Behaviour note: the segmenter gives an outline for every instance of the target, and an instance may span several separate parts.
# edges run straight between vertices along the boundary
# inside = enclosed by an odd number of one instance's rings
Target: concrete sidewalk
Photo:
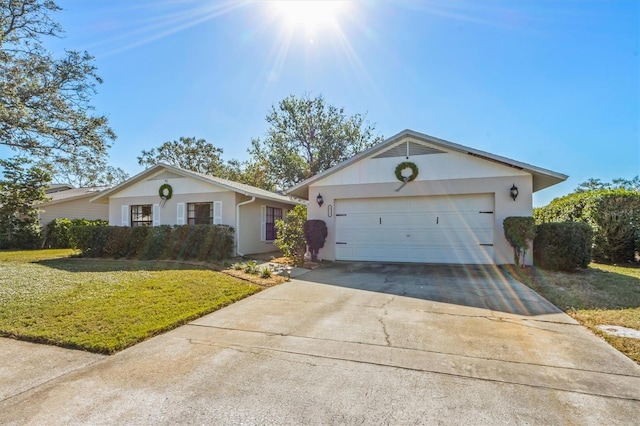
[[[0,423],[5,424],[379,424],[635,424],[640,410],[640,367],[523,286],[494,271],[471,273],[469,269],[430,270],[430,275],[408,267],[371,270],[371,266],[338,265],[333,268],[320,268],[282,285],[264,291],[182,327],[109,357],[88,356],[85,365],[0,400]]]

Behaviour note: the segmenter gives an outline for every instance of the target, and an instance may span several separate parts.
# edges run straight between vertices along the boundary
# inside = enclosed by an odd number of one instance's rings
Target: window
[[[213,224],[213,203],[209,202],[203,203],[188,203],[188,207],[187,224],[193,225],[204,224]]]
[[[153,226],[152,213],[152,205],[131,205],[131,227],[146,226]]]
[[[266,206],[265,235],[265,240],[272,241],[276,239],[277,230],[275,224],[276,220],[282,220],[282,209],[280,208]]]

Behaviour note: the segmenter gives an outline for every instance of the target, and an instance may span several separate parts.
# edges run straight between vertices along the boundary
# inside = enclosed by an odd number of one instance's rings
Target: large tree
[[[193,137],[180,137],[179,140],[168,141],[156,148],[142,151],[141,156],[137,157],[138,163],[142,166],[149,167],[161,162],[187,170],[227,179],[272,191],[274,186],[268,177],[269,166],[259,161],[241,161],[233,159],[227,162],[222,159],[223,149],[215,146],[204,139],[197,139]]]
[[[291,95],[272,108],[266,119],[270,126],[265,140],[254,139],[249,152],[256,161],[270,165],[269,169],[270,180],[280,188],[285,189],[321,172],[343,161],[381,141],[382,137],[375,133],[375,125],[369,124],[361,114],[347,115],[343,109],[327,104],[322,96],[311,97],[308,93],[299,98]]]
[[[86,187],[107,186],[116,185],[128,179],[129,175],[121,168],[107,165],[107,155],[92,155],[85,151],[81,150],[77,155],[66,158],[62,158],[53,163],[42,163],[42,167],[48,170],[52,174],[52,183],[67,183],[77,187]]]
[[[161,162],[188,170],[205,174],[217,176],[222,169],[224,164],[221,156],[223,152],[222,148],[217,147],[203,139],[197,139],[194,137],[180,137],[179,140],[169,141],[165,142],[157,148],[142,151],[141,156],[137,157],[139,165],[149,167]]]
[[[93,58],[88,53],[69,50],[57,58],[43,46],[43,37],[60,37],[63,30],[50,16],[61,9],[51,0],[0,0],[0,144],[13,148],[22,155],[44,159],[51,163],[80,153],[99,156],[104,154],[115,136],[104,116],[94,114],[89,101],[95,93],[96,85],[102,82],[93,63]]]
[[[0,249],[11,248],[37,248],[40,237],[40,226],[38,218],[38,209],[37,204],[46,200],[45,189],[50,179],[48,172],[41,168],[31,165],[28,159],[21,157],[8,160],[0,160],[0,166],[3,170],[3,175],[0,179]]]

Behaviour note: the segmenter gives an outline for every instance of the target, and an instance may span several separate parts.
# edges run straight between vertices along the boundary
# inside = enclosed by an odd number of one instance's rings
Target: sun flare
[[[291,29],[300,28],[313,31],[328,26],[335,25],[338,17],[345,12],[347,1],[315,0],[276,0],[272,2],[274,13]]]

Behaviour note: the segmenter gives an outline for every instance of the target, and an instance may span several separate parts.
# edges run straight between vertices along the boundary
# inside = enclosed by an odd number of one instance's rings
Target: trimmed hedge
[[[216,261],[229,258],[233,255],[234,241],[234,228],[224,225],[199,225],[167,226],[155,227],[129,227],[107,226],[103,227],[87,226],[77,226],[72,228],[73,239],[76,243],[75,248],[81,249],[81,257],[96,257],[131,258],[148,260],[155,259],[195,259],[205,261]]]
[[[593,232],[591,228],[588,224],[581,222],[556,222],[552,223],[545,223],[538,225],[533,250],[534,264],[544,269],[566,271],[573,271],[579,268],[586,268],[591,260],[591,251]]]
[[[44,235],[43,247],[52,248],[71,248],[75,247],[75,242],[73,241],[71,229],[75,226],[108,226],[108,221],[98,219],[98,220],[77,219],[57,218],[46,225]]]

